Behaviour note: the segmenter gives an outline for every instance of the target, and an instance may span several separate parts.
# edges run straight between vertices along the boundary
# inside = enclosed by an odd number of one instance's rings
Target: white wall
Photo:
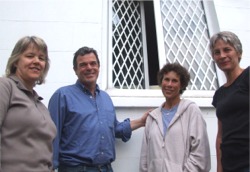
[[[249,21],[250,9],[250,1],[248,0],[239,0],[241,1],[233,0],[214,0],[218,19],[221,31],[226,30],[232,31],[233,32],[237,34],[242,43],[243,47],[243,54],[241,64],[242,68],[250,65],[250,48],[249,50],[248,46],[250,43],[250,25]]]
[[[44,102],[46,105],[52,93],[59,87],[74,83],[76,79],[72,66],[73,54],[77,49],[83,46],[87,46],[94,47],[99,53],[101,57],[103,27],[102,20],[103,6],[102,1],[84,0],[9,0],[0,0],[0,76],[4,73],[6,64],[12,50],[17,40],[26,35],[35,35],[44,39],[48,46],[49,50],[49,55],[51,62],[51,67],[47,76],[45,85],[36,86],[36,89],[41,96],[44,97]]]
[[[58,88],[62,86],[75,83],[76,77],[72,68],[73,53],[79,48],[86,45],[93,47],[98,51],[101,62],[101,69],[106,69],[106,62],[102,61],[102,57],[107,56],[107,40],[105,39],[107,35],[107,0],[11,0],[0,0],[0,76],[4,74],[6,63],[9,56],[14,45],[18,39],[26,35],[36,35],[42,37],[48,45],[49,49],[49,54],[51,61],[51,67],[48,75],[46,84],[41,86],[37,86],[36,89],[40,95],[44,97],[44,102],[46,106],[52,93]],[[250,14],[249,0],[214,0],[219,23],[220,30],[229,30],[235,32],[240,38],[243,44],[243,58],[241,64],[244,68],[250,64],[250,49],[246,47],[250,44],[250,25],[247,18]],[[117,158],[113,165],[115,172],[138,172],[138,167],[141,143],[143,129],[134,130],[131,140],[126,144],[118,140],[116,145],[117,151]],[[215,115],[214,109],[212,108],[201,108],[203,112],[207,125],[210,141],[212,164],[212,168],[211,172],[215,172],[216,165],[215,146],[215,139],[217,127],[217,121]],[[128,108],[122,107],[117,107],[117,113],[118,119],[122,120],[128,117],[132,119],[140,116],[150,107],[132,107]],[[107,74],[102,70],[98,82],[100,85],[107,81],[101,81],[102,76]]]

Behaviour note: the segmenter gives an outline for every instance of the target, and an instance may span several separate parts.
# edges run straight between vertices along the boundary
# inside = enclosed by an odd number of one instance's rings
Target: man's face
[[[96,82],[99,74],[99,65],[97,61],[97,59],[94,53],[89,53],[91,54],[82,55],[84,56],[79,55],[76,60],[77,64],[76,68],[74,69],[77,76],[81,83],[86,87],[90,89],[96,86]]]

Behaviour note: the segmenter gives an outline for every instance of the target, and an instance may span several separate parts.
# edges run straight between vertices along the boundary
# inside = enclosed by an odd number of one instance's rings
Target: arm
[[[185,163],[184,166],[184,172],[209,172],[211,165],[210,148],[209,143],[206,126],[205,120],[203,119],[202,114],[198,107],[189,107],[189,115],[192,114],[189,119],[189,125],[188,129],[190,133],[187,136],[187,141],[186,154],[187,158]]]
[[[217,172],[223,172],[222,168],[221,159],[221,153],[220,146],[222,142],[222,125],[220,120],[218,120],[218,130],[216,140],[216,146],[217,162]]]
[[[129,119],[125,119],[123,122],[119,122],[116,118],[115,120],[116,122],[115,129],[115,136],[116,138],[120,138],[125,142],[129,140],[131,136],[133,130],[137,129],[143,126],[145,126],[145,123],[148,115],[151,110],[150,110],[146,112],[141,118],[130,121]]]
[[[0,101],[0,139],[2,136],[1,131],[4,120],[6,115],[9,108],[9,106],[11,90],[9,88],[12,86],[8,86],[3,82],[5,81],[0,78],[1,79],[0,82],[0,98],[1,96]],[[1,151],[0,153],[0,172],[1,170]],[[0,149],[2,149],[1,142],[0,140]]]
[[[149,114],[149,112],[152,110],[148,110],[147,113],[146,111],[142,117],[131,121],[130,124],[132,130],[135,130],[141,127],[145,126],[146,121],[147,117]]]
[[[11,87],[10,83],[9,86],[5,81],[7,80],[2,80],[2,78],[0,78],[1,79],[0,82],[0,128],[2,128],[2,126],[3,122],[8,110],[10,105],[9,102],[10,104],[10,100],[11,92],[12,92],[10,88],[11,88]]]
[[[61,97],[60,93],[57,92],[53,94],[49,102],[48,108],[50,112],[51,116],[52,119],[55,124],[57,129],[57,133],[56,137],[53,142],[53,169],[57,169],[59,165],[59,154],[60,142],[63,125],[63,123],[65,115],[65,110],[64,101],[63,97]]]
[[[139,172],[147,172],[148,170],[148,163],[147,165],[148,161],[147,163],[148,155],[148,134],[147,134],[149,129],[150,123],[149,125],[150,121],[149,123],[150,119],[149,121],[150,118],[148,118],[146,125],[145,125],[143,137],[141,148],[140,160],[139,167]]]

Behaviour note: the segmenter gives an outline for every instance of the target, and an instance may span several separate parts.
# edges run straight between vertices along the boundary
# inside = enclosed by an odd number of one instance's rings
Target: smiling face
[[[164,74],[161,85],[162,92],[165,98],[172,101],[178,100],[180,98],[180,94],[181,86],[180,77],[176,72],[172,71],[168,72],[169,73]]]
[[[96,57],[94,53],[88,53],[90,54],[80,55],[78,56],[76,62],[77,60],[77,64],[75,69],[74,69],[77,76],[80,81],[89,91],[93,91],[93,88],[94,90],[96,86],[96,82],[99,74],[99,64]]]
[[[212,50],[212,55],[214,60],[217,65],[222,71],[227,72],[234,70],[235,68],[239,66],[239,62],[241,57],[241,54],[236,51],[235,48],[228,43],[227,43],[221,39],[218,39],[214,45],[213,52]]]
[[[24,52],[20,55],[18,60],[15,65],[16,69],[15,75],[23,81],[25,86],[29,89],[32,89],[37,81],[42,77],[45,68],[47,57],[46,59],[46,55],[33,44],[31,43]]]

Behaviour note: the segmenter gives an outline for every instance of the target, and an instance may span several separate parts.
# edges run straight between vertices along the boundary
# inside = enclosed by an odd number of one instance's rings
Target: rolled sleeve
[[[115,134],[116,138],[121,138],[122,140],[122,141],[126,142],[130,139],[132,134],[132,130],[130,124],[130,119],[126,119],[122,122],[117,122],[117,124],[115,130]]]

